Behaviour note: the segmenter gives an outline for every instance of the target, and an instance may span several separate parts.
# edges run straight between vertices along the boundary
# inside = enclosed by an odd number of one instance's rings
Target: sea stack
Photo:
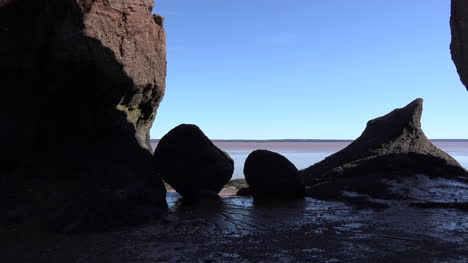
[[[165,192],[162,182],[153,171],[149,141],[149,132],[159,104],[164,95],[166,71],[166,48],[165,31],[152,14],[153,0],[115,1],[93,0],[4,0],[0,9],[0,67],[4,111],[0,118],[4,128],[0,130],[2,165],[2,194],[6,195],[12,207],[24,207],[31,220],[37,217],[42,219],[55,218],[54,226],[80,228],[98,228],[119,222],[125,224],[143,220],[138,211],[144,211],[144,218],[156,216],[166,209]]]
[[[256,150],[249,154],[245,162],[244,169],[245,178],[249,186],[250,192],[255,199],[290,199],[299,198],[304,196],[305,189],[296,167],[285,157],[277,153],[266,150]]]
[[[344,149],[326,158],[322,161],[300,172],[305,178],[306,184],[312,187],[309,194],[325,198],[340,198],[346,193],[354,193],[354,195],[367,195],[378,198],[389,199],[404,199],[408,197],[403,194],[393,191],[397,188],[396,181],[407,177],[424,176],[429,178],[444,178],[448,180],[464,180],[468,178],[467,171],[454,159],[431,143],[427,138],[422,130],[420,121],[423,108],[423,99],[417,99],[403,108],[395,110],[384,116],[369,121],[366,128],[360,137]]]
[[[217,195],[229,181],[232,177],[234,169],[234,162],[228,154],[217,148],[205,134],[196,125],[188,124],[181,124],[170,131],[162,137],[157,146],[154,153],[153,159],[156,172],[186,200],[196,200],[202,197],[212,197]]]

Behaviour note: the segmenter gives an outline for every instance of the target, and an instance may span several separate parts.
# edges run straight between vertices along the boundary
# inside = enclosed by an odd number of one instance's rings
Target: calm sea
[[[308,167],[330,155],[342,149],[351,143],[351,141],[214,141],[215,145],[230,155],[235,160],[235,169],[233,179],[244,178],[243,172],[243,168],[245,160],[250,153],[257,149],[264,149],[280,153],[290,160],[299,169],[303,169]],[[434,140],[433,143],[438,147],[445,151],[458,161],[461,165],[468,169],[468,140]]]

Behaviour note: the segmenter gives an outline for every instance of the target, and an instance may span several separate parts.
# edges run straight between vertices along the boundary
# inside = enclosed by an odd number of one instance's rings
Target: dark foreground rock
[[[210,196],[217,195],[231,178],[234,170],[234,162],[229,155],[218,148],[204,134],[196,125],[182,124],[168,132],[159,142],[155,150],[153,158],[156,170],[164,180],[186,199],[196,199],[202,196]]]
[[[54,226],[69,228],[99,228],[120,222],[140,221],[139,211],[143,211],[143,217],[154,217],[166,209],[165,191],[161,180],[154,175],[149,144],[149,131],[155,116],[156,109],[164,94],[166,70],[165,30],[152,18],[153,0],[114,1],[94,0],[11,0],[2,2],[0,6],[0,84],[2,88],[3,112],[0,116],[1,127],[0,134],[2,163],[0,169],[1,206],[25,212],[11,214],[25,214],[24,219],[33,220],[56,218]]]
[[[309,194],[322,198],[368,199],[368,197],[380,199],[403,199],[421,202],[438,201],[447,202],[466,199],[462,194],[455,194],[461,189],[467,188],[468,176],[467,171],[459,165],[457,161],[431,143],[423,133],[420,121],[422,111],[423,99],[417,99],[403,108],[397,109],[386,115],[369,121],[366,128],[360,137],[344,149],[326,158],[322,161],[302,171],[307,185],[311,186]]]
[[[305,189],[296,167],[285,157],[277,153],[266,150],[257,150],[251,153],[250,153],[245,162],[244,169],[244,174],[250,190],[253,197],[262,199],[269,198],[281,199],[286,198],[294,198],[303,197]]]
[[[465,0],[451,0],[451,17],[450,22],[452,38],[451,44],[450,46],[452,58],[457,68],[458,73],[462,82],[468,90],[468,34],[465,32],[468,32],[468,2]]]

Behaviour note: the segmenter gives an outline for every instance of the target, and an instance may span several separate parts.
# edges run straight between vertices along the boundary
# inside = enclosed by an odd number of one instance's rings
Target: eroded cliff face
[[[142,205],[165,209],[165,191],[161,180],[154,175],[149,142],[149,131],[165,89],[166,61],[165,33],[159,16],[152,17],[153,0],[7,0],[0,5],[0,63],[3,109],[0,119],[2,126],[0,137],[2,144],[0,155],[5,157],[1,167],[3,194],[8,195],[4,205],[14,207],[29,206],[33,209],[44,204],[52,211],[64,210],[59,217],[71,217],[72,210],[90,215],[72,225],[86,225],[86,220],[92,220],[96,212],[115,218],[127,217],[133,213],[125,211]],[[62,224],[69,224],[71,219],[64,219]]]
[[[166,38],[164,30],[158,16],[151,16],[153,0],[139,0],[127,1],[115,0],[111,1],[97,0],[93,1],[87,0],[78,0],[84,14],[84,35],[97,39],[106,47],[112,50],[118,63],[123,64],[123,70],[133,82],[133,88],[120,101],[116,108],[126,114],[127,120],[135,126],[137,139],[141,146],[151,150],[149,143],[149,131],[154,120],[157,108],[164,94],[166,71]]]
[[[468,2],[465,0],[451,0],[451,16],[450,23],[451,27],[452,41],[450,46],[452,58],[457,68],[458,73],[462,82],[468,90]]]

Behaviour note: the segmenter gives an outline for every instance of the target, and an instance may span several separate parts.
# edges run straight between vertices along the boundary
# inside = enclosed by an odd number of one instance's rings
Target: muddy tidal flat
[[[3,262],[193,262],[460,262],[467,262],[468,256],[468,212],[460,209],[424,209],[403,205],[381,210],[353,207],[340,202],[323,201],[310,198],[298,201],[281,203],[258,203],[247,197],[226,197],[219,200],[211,200],[196,204],[185,204],[177,193],[170,192],[167,196],[171,212],[165,220],[144,226],[124,229],[114,232],[83,234],[56,234],[32,232],[23,226],[12,226],[1,231],[0,255]]]
[[[111,263],[124,262],[198,262],[202,263],[243,262],[459,262],[468,263],[468,209],[466,200],[468,185],[463,183],[446,187],[445,181],[431,181],[430,185],[424,180],[415,180],[424,188],[410,187],[409,195],[414,195],[423,200],[444,200],[454,195],[462,205],[454,207],[421,206],[417,207],[412,203],[395,201],[387,208],[371,208],[365,204],[318,200],[311,197],[289,202],[272,201],[268,203],[256,202],[250,197],[235,196],[236,187],[224,188],[218,200],[208,200],[190,204],[185,203],[179,195],[171,190],[166,194],[170,212],[164,219],[145,225],[121,229],[110,232],[98,232],[83,234],[40,232],[27,225],[11,224],[0,228],[0,263],[30,262],[47,263],[62,262]],[[329,142],[215,142],[220,148],[229,153],[236,163],[233,179],[242,178],[243,162],[249,153],[256,149],[267,149],[285,154],[300,170],[345,147],[351,142],[343,141]],[[436,145],[449,153],[464,166],[468,168],[468,141],[434,141]],[[407,182],[403,186],[413,186]]]

